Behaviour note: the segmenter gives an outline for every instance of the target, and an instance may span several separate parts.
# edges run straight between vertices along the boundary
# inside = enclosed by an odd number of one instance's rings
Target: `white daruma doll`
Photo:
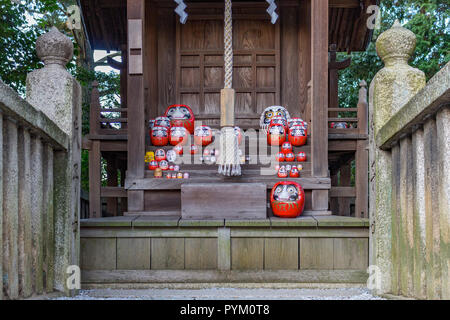
[[[172,127],[170,130],[170,136],[169,140],[171,145],[175,146],[180,145],[185,145],[188,139],[189,134],[187,129],[184,127]]]
[[[196,145],[203,146],[207,146],[212,143],[213,139],[213,134],[212,129],[208,126],[199,126],[195,128],[194,135],[194,142]]]

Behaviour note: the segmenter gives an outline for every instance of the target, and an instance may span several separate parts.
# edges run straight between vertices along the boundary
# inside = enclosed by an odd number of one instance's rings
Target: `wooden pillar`
[[[368,147],[367,140],[358,140],[357,145],[357,149],[355,158],[356,160],[356,178],[355,176],[356,193],[355,216],[358,217],[368,218],[368,168],[369,164],[368,155]],[[368,114],[367,91],[367,83],[363,80],[360,85],[358,108],[358,129],[360,134],[367,135],[368,133]]]
[[[300,95],[299,99],[302,118],[310,124],[311,116],[308,99],[311,77],[311,5],[311,0],[305,0],[300,2],[299,9],[298,44],[299,60],[299,83],[300,89],[299,91]]]
[[[101,199],[101,159],[100,140],[93,140],[91,149],[89,153],[89,212],[90,210],[89,218],[102,218]]]
[[[145,0],[127,0],[128,40],[128,73],[127,106],[129,110],[128,115],[128,180],[144,178],[145,170],[143,163],[145,154],[145,101],[144,78],[143,72],[144,68],[144,54],[143,50],[144,46],[145,12]],[[138,212],[144,210],[144,191],[128,191],[128,212]]]
[[[121,46],[122,67],[120,70],[120,83],[121,105],[121,109],[126,109],[127,107],[127,89],[128,91],[127,80],[128,75],[127,68],[127,48],[126,44]],[[122,111],[121,114],[121,118],[126,118],[128,117],[128,113],[126,111]],[[121,126],[122,129],[126,129],[128,127],[126,123],[122,123]]]
[[[328,23],[328,16],[329,0],[311,0],[311,28],[312,32],[311,45],[311,55],[312,59],[311,68],[311,77],[312,81],[311,94],[311,130],[311,134],[312,144],[311,148],[312,164],[312,173],[313,177],[328,177],[328,127],[327,123],[328,119]],[[312,209],[315,211],[324,211],[328,210],[328,196],[329,190],[312,190]]]
[[[102,218],[101,201],[101,161],[100,140],[92,140],[92,146],[89,152],[89,218]],[[90,110],[90,132],[91,138],[99,134],[100,128],[100,124],[99,120],[100,114],[100,104],[98,86],[98,82],[94,81],[92,85],[93,86],[91,95]]]

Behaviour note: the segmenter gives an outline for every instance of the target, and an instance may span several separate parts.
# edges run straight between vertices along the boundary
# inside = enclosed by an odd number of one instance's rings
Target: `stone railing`
[[[426,84],[424,73],[408,65],[408,61],[415,49],[416,35],[396,23],[392,28],[381,35],[377,41],[377,51],[385,63],[385,67],[375,77],[371,86],[370,103],[372,120],[370,165],[371,163],[370,207],[372,228],[371,265],[375,265],[378,279],[377,292],[383,294],[391,294],[421,299],[450,299],[449,282],[450,254],[449,239],[450,217],[450,64],[448,64]]]
[[[0,81],[0,207],[3,211],[0,215],[0,283],[0,299],[12,299],[25,298],[55,291],[70,293],[67,283],[67,268],[72,265],[78,265],[79,222],[79,193],[81,128],[81,87],[67,72],[64,66],[72,56],[73,47],[71,41],[56,29],[52,30],[38,39],[37,48],[38,55],[45,63],[45,67],[29,74],[27,80],[27,101],[23,100],[17,93]]]

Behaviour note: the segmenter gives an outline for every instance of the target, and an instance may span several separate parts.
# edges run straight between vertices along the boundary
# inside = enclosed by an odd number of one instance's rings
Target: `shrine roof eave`
[[[367,13],[369,5],[378,5],[380,0],[330,0],[329,23],[329,43],[337,45],[337,51],[342,52],[365,51],[372,40],[373,32],[368,26],[367,22],[374,13]],[[126,31],[126,0],[77,0],[81,9],[83,20],[88,38],[92,48],[96,50],[119,51],[126,43],[127,36]],[[154,0],[153,2],[158,6],[175,8],[175,2],[171,0]],[[287,0],[278,0],[279,6],[298,6],[299,1]],[[265,8],[268,4],[264,1],[259,1],[254,4]],[[186,1],[189,7],[190,3],[194,5],[200,2],[206,2],[201,0]],[[223,0],[209,0],[210,3],[223,2]],[[234,0],[236,2],[245,3],[242,1]]]

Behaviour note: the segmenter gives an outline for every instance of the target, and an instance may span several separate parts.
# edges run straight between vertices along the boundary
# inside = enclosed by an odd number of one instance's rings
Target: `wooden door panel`
[[[237,19],[233,20],[234,64],[233,87],[236,91],[236,103],[235,103],[237,123],[249,123],[246,118],[257,127],[258,114],[267,106],[279,103],[280,91],[279,71],[280,67],[280,44],[279,25],[272,25],[269,20],[256,17],[252,19]],[[184,25],[177,23],[177,71],[176,91],[180,102],[190,105],[198,119],[215,125],[220,117],[220,91],[224,85],[223,36],[223,20],[196,20],[194,15],[190,14],[191,19]],[[253,8],[246,8],[248,12]]]
[[[234,21],[233,28],[233,45],[236,50],[265,50],[270,49],[274,50],[276,46],[275,41],[275,26],[268,21],[264,20],[238,20]]]

